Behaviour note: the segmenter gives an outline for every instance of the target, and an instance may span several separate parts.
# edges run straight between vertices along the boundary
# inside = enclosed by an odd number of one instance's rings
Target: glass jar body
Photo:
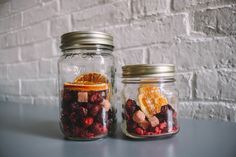
[[[179,131],[178,108],[178,92],[175,87],[175,82],[158,82],[156,78],[154,79],[147,79],[140,81],[128,79],[124,80],[123,92],[123,96],[122,115],[123,119],[121,124],[122,132],[127,136],[133,138],[140,138],[161,137],[165,137],[170,136],[175,134]]]
[[[115,73],[114,64],[114,59],[110,50],[94,49],[90,50],[82,49],[75,49],[73,50],[67,50],[60,58],[58,62],[59,75],[58,76],[60,99],[60,126],[65,138],[75,140],[89,140],[101,138],[107,136],[110,132],[111,134],[114,126],[115,126],[116,118],[116,111],[112,94],[114,87],[114,78]]]

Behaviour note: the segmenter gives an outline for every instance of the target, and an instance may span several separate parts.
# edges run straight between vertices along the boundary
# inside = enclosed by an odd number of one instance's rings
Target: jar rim
[[[167,77],[170,78],[174,78],[175,74],[175,66],[172,64],[134,64],[132,65],[128,65],[122,66],[122,78],[163,78]]]
[[[62,50],[63,51],[71,49],[79,49],[88,48],[92,49],[97,48],[102,48],[106,49],[113,50],[114,47],[113,42],[113,38],[110,34],[102,32],[92,31],[73,31],[75,32],[70,32],[66,33],[61,36],[61,45],[60,47]]]

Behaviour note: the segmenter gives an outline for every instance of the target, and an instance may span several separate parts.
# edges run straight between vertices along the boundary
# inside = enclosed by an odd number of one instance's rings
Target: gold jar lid
[[[70,32],[62,35],[61,38],[61,44],[60,48],[64,51],[65,50],[83,48],[89,49],[98,48],[102,48],[106,49],[113,50],[113,37],[110,35],[106,33],[101,32],[89,31],[77,31],[75,32]]]
[[[172,64],[138,64],[134,65],[127,65],[122,67],[122,74],[123,78],[133,78],[137,77],[141,78],[152,77],[165,77],[174,78],[175,74],[175,66]]]

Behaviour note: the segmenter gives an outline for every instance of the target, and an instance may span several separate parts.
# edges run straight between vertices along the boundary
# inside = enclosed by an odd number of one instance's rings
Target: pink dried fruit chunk
[[[144,130],[141,128],[137,127],[135,130],[136,134],[141,135],[145,134],[144,133]]]
[[[145,130],[149,127],[150,123],[148,121],[144,120],[145,121],[140,122],[138,125]]]
[[[140,123],[144,121],[145,121],[145,114],[141,111],[140,110],[136,111],[133,115],[133,117],[132,117],[135,122]]]
[[[157,117],[156,116],[152,116],[154,117],[151,117],[148,119],[152,127],[156,127],[159,123],[159,121]]]
[[[78,92],[78,102],[88,102],[88,93],[86,92]]]

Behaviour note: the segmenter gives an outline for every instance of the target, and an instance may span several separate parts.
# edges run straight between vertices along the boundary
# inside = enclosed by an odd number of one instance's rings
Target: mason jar
[[[62,54],[58,62],[58,67],[59,71],[58,76],[60,99],[60,127],[66,139],[77,140],[89,140],[101,138],[106,136],[110,133],[112,133],[112,129],[115,125],[116,119],[116,111],[113,98],[115,66],[114,65],[114,58],[112,54],[113,48],[113,37],[106,33],[98,32],[70,32],[61,36],[61,47]]]
[[[175,85],[175,66],[171,64],[159,64],[155,65],[149,64],[141,64],[137,65],[127,65],[122,67],[123,86],[122,97],[123,97],[122,114],[123,119],[121,125],[122,132],[127,136],[133,138],[142,138],[161,137],[165,137],[170,136],[175,134],[179,131],[178,114],[178,92]]]

